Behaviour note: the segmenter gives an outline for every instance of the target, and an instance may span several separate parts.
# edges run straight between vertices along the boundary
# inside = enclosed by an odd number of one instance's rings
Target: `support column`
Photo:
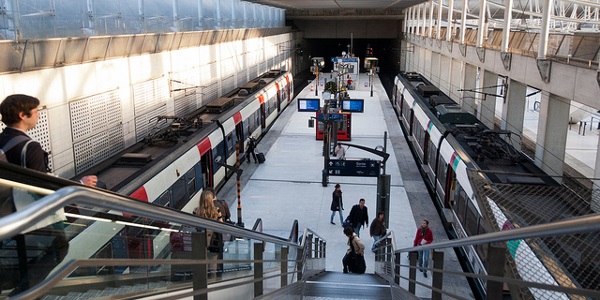
[[[433,19],[434,11],[434,1],[432,0],[430,1],[429,14],[429,28],[428,37],[433,38],[433,27],[434,23]]]
[[[452,58],[444,55],[440,55],[439,83],[438,88],[448,95],[450,95],[452,87],[451,85],[452,67]]]
[[[442,0],[438,0],[437,18],[436,28],[436,32],[435,36],[437,40],[441,40],[441,30],[442,12]]]
[[[501,130],[508,130],[522,136],[523,130],[524,115],[526,103],[527,85],[509,78],[508,81],[508,89],[506,97],[506,101],[503,106],[501,126]],[[511,139],[510,141],[515,148],[520,151],[521,149],[520,137],[515,135],[511,135]]]
[[[447,24],[446,41],[451,42],[452,36],[453,15],[453,12],[454,0],[449,0],[448,3],[449,9],[448,7]]]
[[[433,52],[429,50],[431,54],[430,65],[429,64],[430,74],[431,74],[428,79],[431,82],[442,90],[441,83],[441,60],[443,56],[439,53]]]
[[[419,4],[417,7],[417,15],[416,22],[417,20],[416,27],[416,36],[421,35],[421,6],[423,6]]]
[[[426,24],[427,16],[426,3],[422,3],[420,6],[420,10],[422,10],[422,12],[420,20],[420,35],[422,36],[426,36]]]
[[[597,213],[600,213],[600,180],[593,180],[593,189],[592,194],[591,209]],[[595,167],[594,178],[600,178],[600,149],[600,137],[599,137],[597,150],[596,157],[596,162]]]
[[[410,8],[404,10],[404,16],[403,29],[403,33],[407,34],[408,32],[408,17]],[[243,3],[245,3],[244,1]]]
[[[461,105],[467,112],[474,113],[476,109],[475,102],[475,92],[469,92],[468,90],[476,90],[477,74],[477,67],[471,64],[465,63],[464,80],[464,90],[462,97]]]
[[[535,159],[536,164],[549,174],[562,176],[565,154],[570,106],[570,100],[550,93],[546,91],[542,91],[538,125],[538,131],[536,144]]]
[[[496,97],[491,95],[487,95],[483,93],[491,94],[497,94],[498,77],[497,74],[484,70],[483,75],[482,87],[480,90],[482,93],[478,94],[481,100],[478,105],[478,117],[481,122],[491,129],[495,128],[494,127]]]
[[[463,45],[464,45],[465,41],[466,25],[467,10],[468,6],[468,1],[464,1],[462,2],[461,19],[460,39],[460,44]]]

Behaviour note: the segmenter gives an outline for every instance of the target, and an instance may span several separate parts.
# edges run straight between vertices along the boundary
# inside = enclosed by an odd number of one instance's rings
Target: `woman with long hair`
[[[219,209],[214,205],[215,193],[212,188],[205,188],[201,194],[199,204],[199,206],[195,209],[194,213],[200,217],[223,222]],[[209,273],[209,277],[215,277],[217,272],[217,259],[219,254],[221,241],[219,241],[219,235],[211,230],[206,229],[207,241],[208,259],[211,261],[208,267]]]

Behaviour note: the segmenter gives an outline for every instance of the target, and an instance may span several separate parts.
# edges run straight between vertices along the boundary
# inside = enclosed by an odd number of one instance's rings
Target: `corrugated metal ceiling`
[[[245,0],[251,2],[288,9],[308,10],[329,9],[395,9],[404,8],[413,4],[414,4],[414,1],[399,0]]]

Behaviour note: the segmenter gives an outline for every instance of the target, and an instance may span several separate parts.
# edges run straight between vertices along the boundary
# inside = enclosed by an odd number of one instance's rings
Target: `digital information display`
[[[345,112],[364,112],[364,99],[342,99],[342,111]]]
[[[317,98],[299,98],[298,101],[298,111],[301,112],[317,112],[320,108],[320,100]]]

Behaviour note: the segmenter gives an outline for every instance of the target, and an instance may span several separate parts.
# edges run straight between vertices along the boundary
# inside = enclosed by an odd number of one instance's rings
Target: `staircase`
[[[326,271],[311,277],[305,282],[304,295],[303,299],[313,300],[318,299],[379,299],[381,300],[392,299],[392,290],[390,284],[385,280],[374,274],[357,274]]]

